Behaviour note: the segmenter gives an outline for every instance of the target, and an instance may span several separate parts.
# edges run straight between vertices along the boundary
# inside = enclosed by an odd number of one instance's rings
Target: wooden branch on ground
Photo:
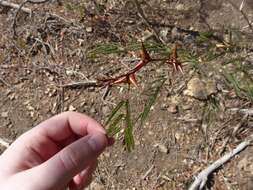
[[[21,7],[21,10],[20,7],[20,5],[18,4],[9,2],[2,0],[1,2],[0,0],[0,5],[3,6],[16,9],[19,9],[22,11],[28,14],[31,14],[32,13],[31,9],[27,8]]]
[[[253,109],[252,108],[246,109],[235,108],[231,108],[230,110],[229,108],[229,111],[238,112],[242,114],[246,114],[250,116],[253,116]]]
[[[222,166],[226,163],[236,155],[238,154],[246,148],[251,144],[253,140],[253,136],[249,136],[251,137],[247,140],[241,143],[234,149],[230,152],[219,159],[205,169],[201,171],[198,175],[195,180],[190,187],[189,190],[199,190],[203,189],[206,184],[209,175]]]

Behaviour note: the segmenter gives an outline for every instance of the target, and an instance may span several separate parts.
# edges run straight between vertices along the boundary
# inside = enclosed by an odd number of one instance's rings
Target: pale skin
[[[91,118],[83,114],[72,112],[66,112],[53,117],[43,122],[29,131],[20,136],[0,157],[0,190],[12,190],[16,189],[21,190],[64,190],[68,188],[71,190],[78,190],[83,188],[90,184],[92,178],[92,174],[97,165],[97,158],[106,148],[112,144],[112,139],[107,139],[105,131],[101,125]]]

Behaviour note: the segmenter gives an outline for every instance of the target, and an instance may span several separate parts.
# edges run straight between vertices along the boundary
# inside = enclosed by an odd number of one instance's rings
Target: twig
[[[0,82],[1,82],[8,87],[11,87],[11,85],[6,82],[6,81],[1,78],[0,77]]]
[[[84,81],[82,82],[75,82],[66,84],[60,85],[60,87],[67,88],[78,88],[82,87],[86,88],[91,87],[97,87],[98,85],[97,81]]]
[[[2,138],[0,138],[0,145],[1,145],[6,148],[8,148],[10,145],[12,143]]]
[[[203,189],[208,179],[208,176],[231,159],[236,155],[242,151],[250,145],[253,139],[253,136],[251,136],[250,139],[247,140],[241,143],[234,149],[230,152],[219,159],[215,161],[215,162],[205,169],[201,171],[198,175],[195,180],[190,187],[189,190],[195,190],[199,189],[199,190]]]
[[[151,173],[154,168],[154,165],[152,165],[142,177],[142,180],[145,180],[150,173]]]
[[[133,0],[133,1],[136,6],[138,13],[139,17],[142,18],[142,19],[150,30],[152,30],[153,33],[158,42],[162,43],[162,44],[166,45],[166,43],[160,38],[159,34],[155,28],[153,28],[151,24],[148,20],[145,14],[144,13],[143,9],[141,7],[140,2],[139,4],[138,0]]]
[[[0,1],[0,5],[7,7],[14,8],[15,9],[19,9],[24,12],[30,15],[31,13],[32,15],[32,13],[31,9],[22,7],[20,9],[20,5],[18,4],[13,3],[5,1],[1,0],[3,1]]]
[[[135,75],[138,71],[146,65],[151,62],[162,61],[167,61],[164,63],[171,65],[173,65],[173,70],[176,71],[181,71],[182,74],[183,72],[181,63],[177,58],[177,46],[176,44],[172,50],[172,51],[167,59],[155,59],[151,58],[149,53],[147,51],[143,43],[142,42],[142,47],[140,53],[141,60],[137,63],[135,67],[126,73],[115,77],[113,78],[102,79],[98,79],[99,84],[97,85],[102,86],[111,86],[117,84],[123,83],[127,83],[128,85],[132,84],[136,87],[138,87]]]
[[[246,114],[250,116],[253,116],[253,109],[252,108],[246,109],[235,108],[231,108],[230,110],[229,108],[229,111],[238,112],[244,114]]]

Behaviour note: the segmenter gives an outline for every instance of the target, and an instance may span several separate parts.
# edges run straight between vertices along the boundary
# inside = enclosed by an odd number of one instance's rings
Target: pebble
[[[169,149],[164,145],[162,144],[158,144],[158,148],[160,152],[168,154],[169,153]]]
[[[177,4],[175,8],[176,10],[181,11],[185,10],[185,8],[184,4],[180,4],[182,3],[178,4]]]
[[[8,112],[2,112],[1,115],[1,117],[6,118],[8,117]]]
[[[217,92],[216,82],[214,81],[208,80],[210,81],[205,82],[202,80],[196,77],[190,80],[187,85],[187,89],[184,91],[184,95],[190,96],[200,100],[207,100],[207,98],[211,95],[216,94]]]
[[[174,104],[170,105],[167,109],[170,113],[174,114],[178,113],[178,106]]]
[[[179,39],[181,37],[181,33],[179,31],[177,27],[174,27],[171,31],[171,38],[174,39]]]
[[[86,32],[90,33],[94,30],[93,29],[92,27],[86,27]]]
[[[75,111],[77,109],[72,105],[70,105],[68,109],[70,111]]]

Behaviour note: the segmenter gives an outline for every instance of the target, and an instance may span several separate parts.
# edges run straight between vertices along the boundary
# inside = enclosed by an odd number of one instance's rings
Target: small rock
[[[141,39],[142,41],[146,41],[147,40],[153,36],[153,33],[147,30],[143,32],[143,37]]]
[[[66,75],[69,76],[74,76],[75,74],[76,73],[72,70],[68,70],[67,68],[66,73]]]
[[[109,113],[110,111],[109,107],[108,106],[104,106],[103,105],[102,110],[103,115],[105,115]]]
[[[187,89],[184,91],[184,95],[187,95],[195,98],[201,100],[206,100],[208,97],[209,96],[214,94],[217,93],[217,89],[216,84],[215,82],[210,80],[206,82],[205,82],[200,79],[196,77],[189,81],[187,85]]]
[[[182,3],[178,4],[177,4],[175,8],[176,10],[181,11],[185,10],[185,8],[184,4],[180,4]]]
[[[174,114],[178,113],[178,106],[173,104],[171,105],[166,109],[171,113]]]
[[[177,139],[175,140],[179,140],[181,138],[181,134],[177,132],[174,134],[174,137]]]
[[[164,145],[162,144],[158,144],[158,148],[160,152],[168,154],[169,153],[169,149]]]
[[[77,109],[72,105],[70,105],[68,109],[70,111],[75,111]]]
[[[1,117],[6,118],[8,117],[8,112],[2,112],[1,115]]]
[[[175,27],[171,30],[171,38],[174,39],[180,39],[181,35],[181,34],[178,29],[179,28]]]
[[[94,30],[93,29],[92,27],[86,27],[86,32],[90,33]]]
[[[108,158],[111,156],[110,152],[105,152],[104,155],[107,159]]]
[[[154,134],[154,132],[150,131],[148,131],[148,135],[153,136]]]
[[[162,29],[160,32],[160,37],[161,35],[162,39],[166,41],[167,39],[167,37],[169,29],[168,28],[164,28],[166,29]]]
[[[93,107],[90,109],[91,114],[92,113],[93,114],[97,113],[96,109]]]
[[[49,81],[54,81],[54,76],[49,76]]]

